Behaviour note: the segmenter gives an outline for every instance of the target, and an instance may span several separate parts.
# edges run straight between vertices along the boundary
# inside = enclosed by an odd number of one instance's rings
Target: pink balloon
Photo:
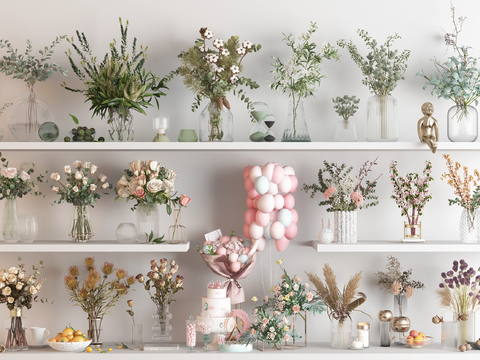
[[[298,230],[296,223],[292,222],[289,226],[285,228],[285,234],[284,234],[287,239],[291,240],[295,238],[297,234]]]
[[[223,242],[221,243],[224,244],[228,244],[226,243],[230,242],[230,237],[225,235],[223,237],[222,235],[219,239],[219,241]]]
[[[287,248],[289,244],[289,240],[285,237],[280,238],[282,239],[276,240],[275,241],[275,245],[276,247],[279,252],[283,252]]]
[[[285,196],[284,194],[284,206],[285,208],[290,210],[294,208],[295,204],[295,200],[294,196],[290,194],[286,194]]]
[[[244,219],[245,223],[249,226],[255,221],[256,215],[257,210],[253,209],[249,209],[245,211]]]
[[[230,254],[228,258],[229,262],[233,262],[232,263],[237,261],[238,259],[238,254],[234,253]]]
[[[255,208],[254,201],[256,201],[247,197],[246,202],[247,207],[250,209],[254,209]]]
[[[294,175],[289,175],[289,176],[291,179],[292,183],[290,192],[292,193],[296,191],[298,187],[299,183],[298,185],[298,180],[296,176]]]
[[[275,209],[278,210],[283,209],[285,204],[285,201],[283,196],[279,194],[278,194],[274,196],[275,200]]]
[[[248,239],[250,239],[249,226],[250,225],[244,224],[243,229],[243,235]]]
[[[204,241],[203,246],[207,245],[211,245],[212,243],[212,241]]]
[[[239,261],[235,261],[235,262],[230,263],[230,268],[232,272],[236,273],[236,272],[240,271],[241,267],[241,263]]]
[[[255,198],[253,201],[253,205],[255,209],[258,209],[257,204],[259,197]]]
[[[284,193],[285,194],[290,192],[292,187],[292,181],[290,177],[289,176],[285,176],[281,181],[278,187],[280,193]]]
[[[248,192],[255,188],[255,184],[250,180],[251,179],[247,177],[244,181],[244,187],[247,192]]]
[[[268,163],[263,167],[262,172],[263,176],[264,176],[270,181],[272,181],[273,172],[275,167],[275,164],[273,163]]]
[[[246,167],[243,172],[243,178],[245,179],[249,176],[250,170],[253,167],[250,165]]]
[[[278,221],[275,221],[271,226],[270,230],[270,234],[273,239],[278,240],[284,237],[286,228]]]
[[[270,194],[274,195],[278,194],[278,185],[272,182],[270,182],[269,187],[269,189],[267,193]]]
[[[257,211],[256,214],[256,223],[262,227],[265,227],[268,223],[270,220],[270,214],[259,211]]]
[[[292,215],[292,222],[297,223],[298,223],[298,212],[294,209],[290,209],[290,211]]]
[[[236,236],[238,242],[239,242],[243,243],[244,241],[245,240],[241,237],[239,236]]]
[[[253,245],[249,254],[250,255],[253,253],[251,252],[255,250],[259,252],[260,252],[264,250],[266,243],[266,239],[263,237],[257,240],[252,240]]]
[[[278,217],[278,210],[273,210],[270,214],[270,220],[273,222],[277,221]]]
[[[284,170],[281,166],[277,165],[276,165],[273,172],[272,181],[273,183],[278,184],[284,179]]]
[[[249,172],[249,176],[250,180],[254,183],[258,177],[262,175],[262,169],[260,166],[256,165],[252,167]]]
[[[251,199],[254,199],[261,195],[254,189],[253,189],[247,192],[247,196]]]
[[[294,170],[291,166],[288,165],[283,167],[285,175],[295,175],[295,171]]]
[[[256,222],[252,222],[249,229],[249,231],[252,241],[254,238],[255,240],[260,239],[263,235],[263,227],[259,226]]]
[[[275,201],[273,195],[269,194],[265,194],[261,196],[257,202],[257,206],[259,210],[265,213],[269,213],[274,209],[275,205]]]
[[[250,253],[251,248],[252,247],[245,247],[243,253],[248,255],[249,251]]]
[[[226,255],[226,249],[223,247],[219,247],[218,249],[217,247],[216,254],[219,255]]]
[[[230,240],[231,242],[238,241],[236,242],[240,241],[241,238],[236,236],[232,236],[231,238],[230,236]],[[243,242],[243,239],[242,240]]]

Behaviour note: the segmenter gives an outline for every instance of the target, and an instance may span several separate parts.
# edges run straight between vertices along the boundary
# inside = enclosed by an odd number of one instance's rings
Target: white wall
[[[271,55],[288,58],[287,47],[281,42],[282,32],[299,34],[308,28],[310,20],[318,22],[319,30],[314,38],[320,45],[324,40],[334,44],[339,37],[352,38],[361,46],[355,29],[364,28],[380,41],[396,31],[404,38],[397,42],[398,49],[412,49],[406,81],[401,82],[393,94],[400,104],[400,141],[416,141],[416,121],[421,116],[420,107],[423,102],[432,101],[436,108],[435,117],[440,121],[442,140],[446,139],[446,112],[450,105],[447,101],[437,100],[422,89],[423,81],[413,76],[422,67],[433,70],[428,58],[445,55],[442,28],[450,30],[450,17],[448,1],[308,1],[287,2],[269,1],[218,1],[198,2],[145,1],[135,7],[128,1],[50,1],[5,2],[2,6],[1,38],[8,39],[21,50],[28,37],[37,48],[48,44],[59,34],[73,35],[76,29],[85,32],[94,52],[102,57],[112,38],[119,39],[118,16],[130,21],[129,34],[137,37],[140,43],[149,46],[149,67],[159,75],[166,74],[178,65],[177,53],[192,45],[200,27],[207,26],[218,36],[225,38],[233,34],[263,45],[263,50],[245,58],[245,75],[258,81],[262,88],[250,92],[250,99],[266,101],[278,119],[273,131],[280,137],[285,124],[288,98],[268,89]],[[384,239],[396,241],[401,237],[403,220],[390,195],[391,187],[388,178],[388,162],[398,160],[400,172],[422,171],[424,160],[432,159],[435,182],[432,187],[434,198],[426,207],[423,222],[425,238],[435,240],[458,240],[458,224],[461,208],[449,208],[447,199],[453,197],[453,191],[439,178],[445,167],[441,154],[432,155],[426,152],[279,152],[240,152],[226,153],[204,152],[45,152],[4,152],[14,165],[26,159],[36,161],[40,168],[55,171],[77,159],[93,161],[115,183],[129,162],[138,158],[158,160],[180,173],[175,188],[193,198],[182,217],[194,248],[202,242],[203,234],[214,229],[242,231],[246,194],[243,189],[242,171],[246,165],[275,161],[295,167],[300,184],[314,182],[323,160],[343,162],[358,166],[366,160],[379,156],[379,165],[372,175],[383,174],[378,187],[380,206],[359,213],[359,240]],[[383,294],[375,284],[374,271],[383,269],[387,254],[316,254],[309,245],[319,231],[318,220],[327,213],[304,193],[296,192],[296,208],[300,216],[298,236],[281,256],[289,272],[302,275],[305,270],[320,273],[325,261],[331,264],[341,285],[358,270],[364,272],[361,288],[369,297],[362,309],[373,317],[373,338],[378,339],[377,313],[380,309],[393,308],[392,297]],[[355,120],[362,140],[368,91],[361,83],[361,73],[343,49],[341,63],[324,65],[326,77],[315,97],[304,101],[313,141],[331,141],[337,115],[333,112],[331,98],[340,95],[356,95],[362,99]],[[73,254],[28,254],[22,257],[29,264],[45,260],[47,280],[43,294],[56,301],[53,306],[38,304],[27,314],[33,325],[45,325],[53,332],[70,323],[86,330],[86,316],[69,302],[63,283],[67,268],[73,264],[81,265],[83,258],[90,254]],[[431,323],[431,316],[442,313],[437,306],[434,291],[441,279],[439,274],[461,256],[443,254],[397,254],[405,268],[413,267],[415,279],[425,282],[428,291],[417,292],[409,304],[409,313],[415,328],[440,339],[440,329]],[[170,255],[180,264],[180,272],[185,278],[186,290],[180,293],[173,307],[174,339],[183,343],[186,315],[200,312],[200,297],[205,295],[206,282],[216,278],[193,249],[189,253]],[[104,132],[104,122],[91,116],[80,95],[65,91],[58,85],[65,80],[72,86],[81,84],[70,74],[66,79],[57,74],[37,86],[38,95],[50,105],[64,137],[73,124],[68,114],[74,114],[88,125]],[[68,204],[49,206],[55,198],[45,185],[46,199],[29,197],[19,202],[20,213],[35,212],[41,224],[39,239],[65,239],[71,208]],[[181,78],[171,82],[168,98],[162,100],[162,111],[172,118],[172,128],[167,134],[174,140],[180,129],[197,126],[198,114],[190,111],[192,96],[182,85]],[[102,199],[92,211],[97,240],[114,238],[115,227],[121,222],[135,220],[128,204],[114,205],[111,195]],[[110,261],[134,274],[147,271],[152,254],[99,254],[97,262]],[[129,320],[122,302],[105,321],[105,340],[129,340]],[[476,2],[457,1],[457,14],[470,16],[465,25],[463,43],[475,46],[474,37],[478,32],[475,15],[480,8]],[[137,322],[145,324],[145,340],[150,339],[153,307],[144,290],[138,286],[130,297],[143,305],[136,307]],[[237,142],[246,140],[251,126],[244,105],[231,97]],[[309,321],[309,340],[314,341],[329,341],[330,324],[325,314]],[[16,101],[25,90],[21,82],[1,76],[0,101]],[[150,119],[156,110],[150,109],[147,117],[136,115],[136,130],[139,141],[150,141],[152,137]],[[263,296],[259,263],[256,270],[243,282],[249,300],[254,295]],[[480,166],[473,152],[458,152],[451,155],[472,169]],[[54,60],[69,68],[64,52],[69,44],[63,43],[56,49]],[[0,268],[16,265],[16,255],[0,254]],[[271,261],[266,250],[261,256],[265,276],[277,255],[274,250]],[[480,264],[477,254],[463,254],[463,258],[476,269]],[[172,220],[163,215],[162,227],[165,232]],[[0,126],[7,130],[7,115],[0,117]],[[252,303],[248,300],[242,307],[251,314]],[[7,133],[4,141],[14,141]],[[4,307],[0,315],[8,316]]]

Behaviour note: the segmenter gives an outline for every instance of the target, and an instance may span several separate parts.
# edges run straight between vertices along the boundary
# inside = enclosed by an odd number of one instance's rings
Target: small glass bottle
[[[388,310],[383,310],[379,312],[378,317],[380,321],[380,346],[383,347],[390,347],[390,321],[393,317],[392,311]]]
[[[358,336],[358,340],[363,343],[364,348],[369,348],[370,336],[369,332],[370,330],[370,324],[367,322],[358,322],[357,325]]]
[[[195,320],[194,320],[192,315],[190,315],[188,320],[186,320],[186,344],[189,349],[188,352],[195,352],[194,348],[196,344],[196,327],[197,325]]]

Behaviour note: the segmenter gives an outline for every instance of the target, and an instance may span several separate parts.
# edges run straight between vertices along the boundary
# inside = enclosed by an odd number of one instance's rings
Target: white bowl
[[[52,349],[63,352],[78,352],[82,351],[87,347],[89,346],[92,341],[93,340],[87,340],[89,341],[81,342],[53,342],[47,341],[48,344]]]

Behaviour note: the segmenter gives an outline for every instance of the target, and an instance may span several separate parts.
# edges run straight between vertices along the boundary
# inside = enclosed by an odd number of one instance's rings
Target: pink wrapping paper
[[[254,253],[252,257],[241,270],[235,273],[230,270],[230,264],[225,255],[209,255],[201,254],[202,257],[212,271],[216,274],[227,279],[225,283],[227,291],[227,295],[231,300],[231,305],[245,302],[245,294],[243,288],[238,281],[238,280],[246,278],[255,266],[257,253]]]

